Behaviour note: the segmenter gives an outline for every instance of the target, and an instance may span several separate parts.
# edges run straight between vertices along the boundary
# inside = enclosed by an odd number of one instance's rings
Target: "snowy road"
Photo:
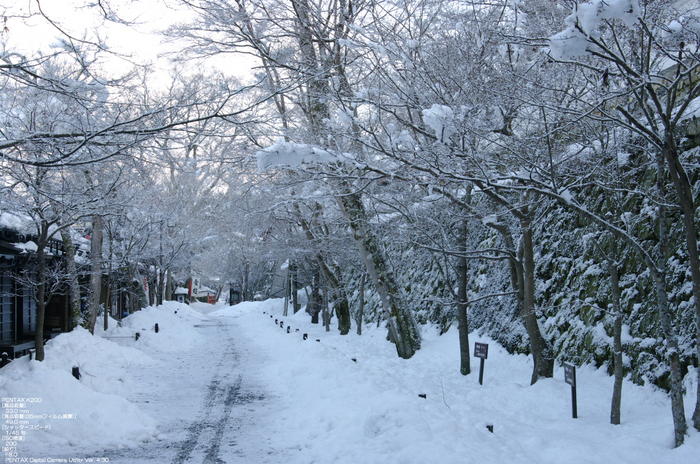
[[[255,381],[255,369],[264,359],[246,346],[247,337],[233,320],[209,317],[195,327],[205,340],[201,348],[179,353],[163,353],[157,364],[140,368],[130,373],[136,387],[126,398],[136,404],[145,413],[157,420],[163,436],[158,440],[135,449],[109,450],[103,455],[113,462],[123,464],[150,462],[179,464],[192,463],[256,463],[279,462],[280,453],[269,445],[263,435],[256,433],[256,425],[267,417],[277,400],[267,397],[264,387]],[[268,456],[276,456],[269,462]]]

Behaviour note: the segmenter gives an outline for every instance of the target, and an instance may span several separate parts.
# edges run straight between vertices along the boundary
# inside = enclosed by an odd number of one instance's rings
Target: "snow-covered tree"
[[[684,219],[686,246],[695,302],[696,328],[700,330],[700,256],[698,248],[694,188],[688,175],[689,166],[684,160],[682,141],[686,136],[684,127],[693,115],[693,102],[700,94],[697,72],[700,64],[695,47],[698,35],[697,9],[685,7],[675,2],[640,2],[634,0],[607,2],[596,1],[576,4],[573,12],[566,20],[567,28],[549,39],[550,53],[553,58],[583,66],[600,74],[605,97],[603,101],[588,101],[592,119],[608,122],[628,130],[649,145],[645,150],[657,166],[656,193],[659,197],[658,220],[660,255],[649,266],[655,281],[660,317],[666,333],[672,381],[672,402],[677,445],[682,445],[686,429],[676,329],[668,308],[666,271],[668,231],[666,202],[675,202],[682,212]],[[700,387],[694,418],[695,427],[700,429]],[[664,179],[667,175],[671,178],[675,196],[666,190]],[[700,336],[699,332],[695,336],[698,349]]]
[[[353,233],[357,247],[384,305],[389,321],[391,336],[401,357],[410,358],[420,346],[420,335],[411,311],[401,297],[399,288],[370,228],[361,192],[351,181],[353,165],[341,161],[333,154],[346,152],[361,156],[356,147],[340,145],[326,137],[326,125],[336,111],[352,112],[351,106],[356,78],[350,79],[349,70],[352,66],[352,59],[348,53],[348,41],[368,13],[363,6],[344,1],[312,3],[305,0],[297,0],[274,2],[232,2],[224,0],[210,0],[195,5],[188,2],[200,15],[195,27],[178,28],[176,34],[191,38],[194,49],[204,54],[230,52],[251,53],[259,59],[279,113],[282,135],[293,142],[282,139],[260,153],[261,167],[299,165],[303,161],[320,161],[313,170],[331,182],[337,203]],[[221,43],[231,44],[223,49]]]

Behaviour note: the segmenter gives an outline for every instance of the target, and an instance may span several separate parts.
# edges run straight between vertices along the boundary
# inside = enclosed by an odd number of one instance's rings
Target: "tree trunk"
[[[684,406],[682,378],[677,337],[673,325],[667,296],[666,269],[666,261],[668,257],[668,228],[665,204],[666,194],[664,180],[664,155],[660,152],[657,157],[657,172],[656,189],[660,199],[658,209],[658,223],[659,253],[657,261],[657,271],[652,274],[655,283],[658,309],[661,324],[666,341],[666,355],[668,359],[670,371],[672,411],[675,434],[675,446],[677,447],[683,444],[687,428]]]
[[[91,267],[90,294],[88,308],[88,316],[86,329],[90,331],[93,335],[97,316],[100,307],[101,287],[101,274],[103,229],[104,221],[102,217],[98,215],[93,218],[93,229],[91,239]]]
[[[671,396],[672,416],[673,416],[675,436],[675,446],[677,447],[683,444],[687,429],[685,414],[683,394],[683,386],[677,337],[671,325],[671,317],[668,302],[664,274],[658,275],[654,275],[657,297],[657,304],[660,315],[660,319],[665,335],[667,346],[667,356],[670,370]]]
[[[111,268],[107,275],[107,282],[105,286],[107,290],[106,291],[107,293],[105,299],[105,304],[103,314],[103,330],[108,330],[109,326],[109,317],[111,309],[110,299],[112,298],[111,291]]]
[[[310,8],[307,0],[291,0],[296,17],[299,50],[301,54],[302,68],[305,72],[304,79],[307,85],[306,102],[302,106],[309,121],[309,126],[316,139],[320,141],[321,131],[324,126],[324,121],[329,118],[329,108],[325,98],[328,93],[330,76],[326,70],[322,68],[322,62],[314,47],[314,42],[319,38],[315,36],[320,32],[313,29]]]
[[[462,375],[467,375],[471,372],[470,361],[469,333],[467,311],[468,307],[467,298],[467,281],[468,273],[466,252],[467,248],[468,223],[466,219],[463,219],[460,225],[460,229],[458,235],[458,253],[459,253],[457,270],[458,278],[458,293],[457,312],[460,352],[460,371]]]
[[[482,182],[474,182],[488,195],[496,202],[506,207],[518,219],[522,237],[517,256],[510,256],[510,262],[511,280],[517,293],[519,315],[523,322],[529,337],[534,364],[531,384],[535,383],[540,377],[549,378],[553,377],[555,357],[553,349],[543,336],[540,328],[535,306],[535,271],[534,250],[531,221],[533,216],[533,209],[529,206],[536,203],[531,196],[539,193],[526,192],[522,198],[524,206],[515,206],[490,190],[486,189]],[[515,251],[514,242],[508,226],[500,223],[489,222],[488,225],[501,233],[507,250]]]
[[[172,301],[173,286],[172,273],[171,269],[168,269],[166,273],[166,279],[165,300],[167,301]]]
[[[45,249],[48,233],[48,225],[46,221],[42,220],[37,248],[38,280],[39,284],[37,290],[37,312],[35,336],[36,361],[43,361],[45,357],[43,337],[44,339],[44,333],[43,329],[45,318],[46,299],[45,301],[47,272],[46,271],[46,264]]]
[[[284,304],[283,315],[284,317],[288,316],[288,308],[290,300],[290,281],[291,277],[289,268],[291,264],[288,265],[285,271],[284,280]]]
[[[112,305],[111,307],[110,301],[112,297],[112,261],[111,257],[113,256],[113,235],[111,230],[108,226],[108,246],[109,266],[107,274],[107,282],[105,286],[107,293],[105,298],[105,302],[103,322],[103,330],[108,330],[109,326],[109,318],[111,311]]]
[[[298,299],[298,269],[296,265],[290,265],[291,275],[290,277],[291,281],[291,292],[292,302],[293,314],[295,314],[299,311],[300,307]]]
[[[331,315],[329,311],[328,287],[327,283],[327,279],[323,278],[323,295],[322,299],[323,309],[323,323],[326,332],[330,332],[330,323]]]
[[[364,314],[364,307],[365,303],[364,298],[365,292],[366,274],[362,272],[362,275],[359,292],[359,307],[356,319],[357,327],[357,334],[362,336],[362,326]]]
[[[165,300],[166,276],[166,272],[164,268],[160,264],[158,271],[158,287],[157,291],[158,295],[158,305],[162,305]],[[218,292],[216,296],[218,298],[221,292]]]
[[[324,292],[328,291],[327,298],[332,302],[338,321],[338,328],[341,335],[347,335],[351,328],[351,317],[348,299],[345,291],[342,286],[340,277],[336,275],[337,271],[332,270],[326,263],[325,259],[319,254],[317,259],[324,284]]]
[[[81,324],[82,320],[81,308],[80,287],[75,259],[75,245],[68,229],[64,228],[60,230],[65,252],[66,269],[68,274],[69,282],[69,308],[70,319],[69,326],[71,330]]]
[[[144,288],[143,278],[135,265],[129,266],[131,301],[130,313],[132,313],[148,306],[148,295]]]
[[[151,306],[158,306],[158,293],[157,289],[158,285],[158,271],[157,266],[153,265],[153,273],[151,273],[150,265],[147,271],[148,278],[149,282],[149,302]]]
[[[535,310],[534,301],[534,273],[535,269],[532,236],[529,223],[521,218],[521,229],[523,236],[517,256],[511,256],[509,263],[511,283],[515,291],[518,310],[518,315],[522,320],[530,340],[530,348],[533,355],[534,364],[531,384],[535,383],[540,377],[553,377],[554,363],[554,354],[552,349],[542,336]],[[514,250],[514,241],[508,226],[498,223],[489,223],[489,226],[497,230],[501,233],[507,250]]]
[[[336,315],[338,322],[338,329],[341,335],[347,335],[351,328],[351,317],[349,303],[347,298],[341,297],[335,301],[335,309]]]
[[[542,335],[536,312],[534,299],[535,293],[535,273],[534,250],[531,226],[528,220],[521,220],[523,268],[523,304],[521,316],[529,336],[534,365],[531,384],[536,383],[539,378],[553,378],[555,356],[552,349]]]
[[[681,209],[683,213],[686,236],[686,244],[689,260],[692,282],[692,290],[695,304],[696,334],[696,355],[700,361],[700,254],[697,241],[698,233],[695,222],[695,210],[692,186],[685,170],[680,162],[674,136],[670,132],[666,136],[666,143],[664,147],[664,156],[668,165],[670,176],[673,182]],[[700,368],[698,373],[695,410],[692,417],[695,428],[700,431]]]
[[[312,288],[310,304],[306,307],[311,316],[311,324],[319,324],[319,313],[321,309],[320,281],[320,277],[318,267],[313,270],[312,284]]]
[[[316,261],[324,281],[324,285],[330,287],[331,291],[329,297],[336,309],[338,320],[338,329],[342,335],[347,335],[351,327],[351,317],[349,304],[346,292],[341,284],[340,271],[329,266],[321,253],[317,253],[316,257]],[[309,222],[301,218],[301,226],[307,238],[311,242],[315,242],[317,238],[313,231]],[[314,222],[318,223],[318,218],[321,214],[322,208],[320,204],[316,203],[316,207],[314,213]],[[294,202],[295,209],[300,217],[302,216],[298,203]],[[323,230],[323,227],[318,226],[315,230]]]
[[[250,267],[250,263],[246,260],[244,267],[244,276],[242,296],[242,301],[248,301],[250,300],[249,293],[249,279]]]
[[[623,356],[621,336],[622,332],[622,327],[621,292],[619,285],[617,246],[616,240],[613,236],[611,239],[611,255],[608,261],[611,280],[611,288],[613,305],[614,323],[613,345],[614,353],[614,385],[612,398],[610,423],[618,426],[621,422],[621,401],[623,380],[624,376],[623,365]]]
[[[359,193],[347,193],[338,197],[338,203],[343,213],[348,220],[353,231],[353,235],[368,273],[380,297],[384,309],[388,316],[390,337],[394,341],[399,357],[406,359],[411,358],[420,347],[421,343],[420,331],[411,311],[405,307],[399,296],[399,292],[392,273],[375,239],[368,229],[365,211]]]

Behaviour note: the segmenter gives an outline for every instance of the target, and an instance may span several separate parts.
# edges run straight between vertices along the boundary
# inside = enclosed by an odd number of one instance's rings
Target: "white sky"
[[[107,0],[109,5],[119,18],[134,23],[128,26],[109,22],[103,20],[101,11],[94,0],[39,0],[44,13],[71,35],[82,38],[86,33],[90,39],[97,34],[104,39],[111,50],[122,55],[131,57],[132,62],[140,64],[154,63],[165,74],[170,64],[168,60],[159,56],[166,52],[176,50],[178,45],[164,43],[157,32],[176,22],[186,22],[192,13],[188,10],[176,7],[176,2],[172,0]],[[0,14],[5,14],[7,31],[3,33],[1,39],[7,50],[19,50],[23,53],[30,55],[40,51],[49,52],[51,44],[56,42],[59,32],[38,15],[28,19],[22,19],[18,17],[39,12],[36,0],[2,0],[0,7]],[[250,61],[243,59],[233,62],[227,57],[226,68],[222,67],[223,60],[213,66],[229,75],[244,77],[249,75]],[[124,73],[132,66],[128,61],[112,57],[103,64],[105,70],[116,75]]]

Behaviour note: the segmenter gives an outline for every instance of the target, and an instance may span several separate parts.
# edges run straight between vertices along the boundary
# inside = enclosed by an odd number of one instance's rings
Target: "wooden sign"
[[[576,373],[575,366],[568,364],[564,363],[565,382],[573,387],[576,387]]]
[[[480,358],[480,362],[479,381],[480,385],[483,385],[484,363],[487,358],[488,354],[488,344],[480,343],[476,342],[474,350],[474,357]]]
[[[488,344],[475,342],[475,346],[474,351],[474,356],[481,359],[487,359],[488,355]]]
[[[565,375],[565,382],[571,386],[572,408],[572,417],[577,419],[577,399],[576,376],[576,370],[575,366],[570,364],[564,363]]]

